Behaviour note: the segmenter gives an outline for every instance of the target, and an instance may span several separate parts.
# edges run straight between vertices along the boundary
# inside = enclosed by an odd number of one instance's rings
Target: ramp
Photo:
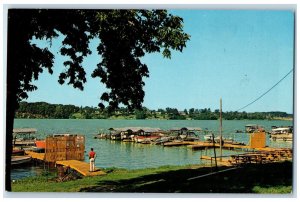
[[[67,166],[75,170],[79,173],[83,175],[84,176],[94,176],[105,175],[106,173],[102,171],[98,168],[95,168],[96,171],[94,172],[89,172],[89,163],[83,162],[84,161],[72,160],[67,160],[63,161],[56,161],[56,164],[60,165]]]
[[[31,158],[39,160],[44,161],[45,155],[45,153],[39,153],[31,151],[25,151],[25,153],[29,156],[31,156]]]

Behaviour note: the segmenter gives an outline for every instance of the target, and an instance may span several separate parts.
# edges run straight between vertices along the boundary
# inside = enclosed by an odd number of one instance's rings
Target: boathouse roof
[[[180,128],[173,128],[169,130],[174,131],[179,131],[183,130],[194,131],[202,131],[202,129],[198,127],[184,127]]]
[[[145,127],[125,127],[121,128],[111,128],[108,130],[121,131],[119,132],[129,131],[136,132],[140,131],[149,132],[156,132],[163,131],[159,128],[155,128]]]
[[[19,133],[36,133],[37,131],[37,129],[33,128],[14,128],[13,131],[13,133],[16,133],[14,134]]]

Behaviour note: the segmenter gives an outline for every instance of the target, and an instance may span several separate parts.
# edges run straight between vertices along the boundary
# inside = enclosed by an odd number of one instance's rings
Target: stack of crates
[[[84,160],[85,141],[85,137],[82,135],[60,134],[56,134],[58,135],[49,136],[46,138],[45,157],[45,161],[49,162],[53,162],[65,160]]]

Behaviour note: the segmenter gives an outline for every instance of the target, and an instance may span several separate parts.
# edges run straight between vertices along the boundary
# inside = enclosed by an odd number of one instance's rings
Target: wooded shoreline
[[[33,103],[21,102],[15,118],[28,119],[102,119],[123,119],[127,120],[138,119],[170,120],[219,120],[219,110],[217,109],[213,111],[209,108],[199,109],[192,108],[188,110],[180,111],[175,108],[171,108],[152,110],[146,108],[131,110],[122,107],[117,110],[110,110],[108,107],[103,110],[96,107],[80,107],[73,105],[51,104],[44,102],[37,102]],[[230,111],[228,112],[222,112],[222,116],[224,120],[293,120],[293,114],[289,114],[285,112],[244,112]]]

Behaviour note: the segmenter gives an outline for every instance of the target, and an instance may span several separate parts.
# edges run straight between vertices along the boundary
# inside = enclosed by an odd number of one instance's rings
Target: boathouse
[[[14,128],[13,131],[13,146],[34,146],[35,144],[35,140],[36,138],[31,134],[35,134],[37,131],[37,129],[33,128]]]
[[[45,157],[45,161],[50,162],[62,161],[67,160],[77,160],[81,161],[84,160],[85,140],[85,136],[81,135],[63,134],[54,134],[56,135],[49,136],[46,138]]]

